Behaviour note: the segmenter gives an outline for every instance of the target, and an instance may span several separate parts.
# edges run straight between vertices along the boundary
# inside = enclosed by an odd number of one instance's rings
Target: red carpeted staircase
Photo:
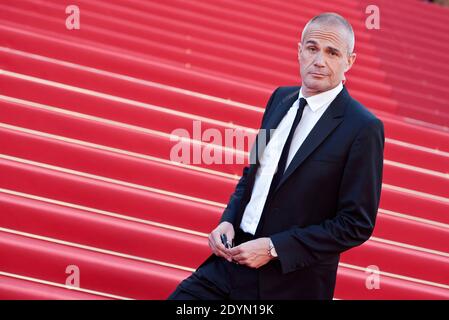
[[[180,164],[170,161],[174,129],[185,129],[193,139],[186,141],[200,150],[211,147],[193,135],[194,121],[201,121],[201,131],[214,128],[224,135],[225,129],[243,129],[252,136],[257,132],[267,99],[277,86],[299,84],[296,48],[302,28],[308,19],[321,12],[334,11],[346,17],[355,28],[357,61],[348,75],[347,85],[352,95],[376,113],[385,123],[386,137],[383,193],[373,237],[363,245],[343,254],[339,268],[335,299],[449,299],[449,67],[446,62],[449,57],[449,9],[417,1],[376,1],[380,14],[380,30],[370,30],[365,27],[366,8],[372,1],[253,0],[169,1],[78,0],[74,1],[0,0],[0,299],[163,299],[208,256],[207,234],[215,227],[242,172],[243,164]],[[73,4],[80,8],[80,30],[66,29],[66,7]],[[373,275],[366,270],[370,265],[379,268],[380,288],[368,289],[367,284]],[[67,286],[69,265],[79,269],[80,288]],[[216,151],[228,155],[246,155],[247,150],[222,149],[215,144]]]

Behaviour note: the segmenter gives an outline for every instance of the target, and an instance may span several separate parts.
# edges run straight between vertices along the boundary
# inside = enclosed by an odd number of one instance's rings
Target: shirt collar
[[[307,102],[308,105],[313,112],[315,112],[326,105],[329,105],[335,98],[340,92],[343,88],[342,82],[341,82],[334,88],[329,90],[313,96],[306,98]],[[298,100],[304,97],[302,93],[302,86],[299,95]]]

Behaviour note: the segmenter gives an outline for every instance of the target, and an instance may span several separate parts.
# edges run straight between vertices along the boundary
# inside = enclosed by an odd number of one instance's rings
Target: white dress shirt
[[[299,106],[299,98],[305,98],[301,89],[297,99],[292,105],[275,130],[260,159],[260,166],[256,172],[255,181],[250,200],[245,209],[240,226],[243,231],[250,233],[254,235],[256,231],[268,194],[273,176],[275,174],[279,160]],[[294,156],[308,135],[331,103],[344,87],[340,82],[335,88],[307,98],[307,104],[304,109],[302,117],[294,132],[287,159],[285,171],[287,169]]]

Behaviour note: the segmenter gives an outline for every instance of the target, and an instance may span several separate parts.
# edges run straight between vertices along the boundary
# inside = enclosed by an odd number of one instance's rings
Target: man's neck
[[[341,83],[338,83],[338,84],[331,88],[325,91],[317,91],[311,90],[307,88],[302,84],[301,85],[301,93],[303,97],[307,99],[307,98],[326,92],[335,89]]]

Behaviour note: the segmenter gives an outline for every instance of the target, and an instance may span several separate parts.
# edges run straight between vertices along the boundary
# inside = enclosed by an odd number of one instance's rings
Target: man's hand
[[[263,237],[240,244],[240,245],[229,250],[233,260],[240,264],[245,265],[252,268],[258,268],[264,265],[269,262],[272,258],[268,253],[269,248],[270,244],[270,238],[266,237]]]
[[[228,241],[232,243],[233,238],[234,240],[235,232],[232,224],[228,222],[222,222],[210,233],[208,238],[209,242],[209,246],[214,254],[218,256],[222,257],[226,259],[230,262],[232,262],[232,258],[228,249],[223,245],[220,236],[225,233]]]

